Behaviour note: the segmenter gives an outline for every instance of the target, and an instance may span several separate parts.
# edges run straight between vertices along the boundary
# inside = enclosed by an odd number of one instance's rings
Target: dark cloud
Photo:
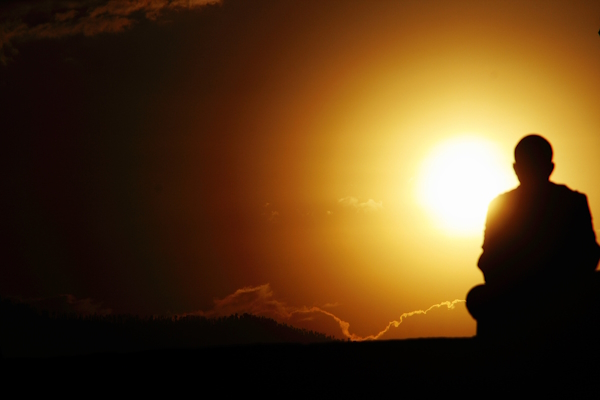
[[[24,2],[11,5],[5,5],[0,11],[0,63],[6,65],[13,51],[14,42],[47,38],[59,38],[76,35],[93,36],[104,33],[116,33],[121,32],[131,27],[140,19],[156,20],[162,13],[169,10],[190,9],[217,3],[221,0],[109,0],[107,1],[84,1],[80,2],[60,1]]]

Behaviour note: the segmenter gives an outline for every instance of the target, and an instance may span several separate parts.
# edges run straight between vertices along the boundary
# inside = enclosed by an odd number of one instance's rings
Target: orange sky
[[[412,2],[233,1],[190,7],[158,1],[82,3],[76,7],[10,2],[0,8],[0,95],[4,125],[2,168],[9,189],[3,208],[14,210],[8,218],[9,266],[2,272],[0,286],[2,296],[45,297],[68,293],[78,298],[90,298],[117,312],[162,313],[217,312],[219,304],[243,288],[258,288],[226,310],[260,310],[278,317],[315,306],[350,324],[349,332],[361,336],[375,335],[404,313],[463,298],[471,287],[484,281],[476,266],[484,227],[468,235],[453,234],[420,202],[417,193],[424,165],[437,147],[457,138],[470,137],[493,145],[512,185],[512,148],[528,132],[540,133],[554,145],[556,167],[552,179],[587,194],[593,216],[600,215],[600,156],[600,122],[597,101],[600,90],[600,5],[597,1]],[[476,326],[460,302],[451,310],[444,307],[408,319],[383,337],[473,336]],[[340,335],[339,324],[329,315],[319,312],[294,314],[294,323]]]

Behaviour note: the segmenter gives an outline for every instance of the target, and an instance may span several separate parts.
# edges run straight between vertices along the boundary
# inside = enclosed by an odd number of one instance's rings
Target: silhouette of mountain
[[[335,339],[324,334],[281,324],[272,319],[248,314],[238,314],[217,318],[207,318],[199,316],[169,317],[143,317],[128,315],[94,315],[84,316],[73,314],[60,314],[36,309],[27,304],[4,299],[0,300],[0,323],[2,327],[0,337],[3,357],[32,357],[67,356],[109,352],[131,352],[164,349],[184,348],[189,349],[206,346],[243,345],[265,343],[298,343],[303,344],[333,341]]]

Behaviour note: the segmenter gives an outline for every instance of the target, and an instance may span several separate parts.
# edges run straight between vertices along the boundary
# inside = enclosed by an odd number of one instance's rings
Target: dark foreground
[[[18,386],[22,394],[37,392],[48,394],[53,392],[89,390],[98,391],[126,390],[133,394],[156,394],[158,390],[165,390],[172,395],[191,390],[195,398],[217,391],[209,397],[260,392],[266,397],[290,397],[297,393],[306,393],[316,397],[345,394],[362,394],[362,398],[377,393],[386,393],[401,397],[451,393],[469,397],[528,391],[553,394],[562,392],[570,396],[597,393],[600,374],[598,351],[573,343],[550,347],[533,344],[482,343],[473,338],[444,339],[437,338],[356,343],[340,342],[313,344],[290,344],[221,346],[193,349],[157,350],[129,353],[107,353],[67,357],[29,358],[10,358],[2,360],[4,388]]]

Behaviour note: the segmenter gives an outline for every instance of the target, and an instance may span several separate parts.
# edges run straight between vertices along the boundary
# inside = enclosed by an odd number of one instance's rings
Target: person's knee
[[[484,312],[489,297],[488,293],[489,291],[487,285],[478,285],[471,289],[468,293],[466,297],[466,303],[467,309],[471,315],[475,319],[479,319]]]

